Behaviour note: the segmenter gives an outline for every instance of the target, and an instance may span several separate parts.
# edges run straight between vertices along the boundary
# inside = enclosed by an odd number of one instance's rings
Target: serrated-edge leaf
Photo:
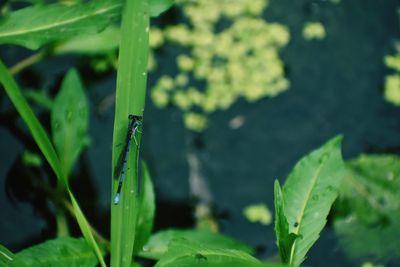
[[[277,244],[279,251],[279,253],[282,263],[289,263],[291,250],[294,242],[297,237],[297,235],[293,233],[289,233],[289,225],[286,217],[284,213],[284,206],[282,192],[280,185],[278,180],[275,180],[274,189],[275,216],[275,231],[277,239]]]
[[[319,237],[319,235],[326,223],[326,218],[334,201],[338,194],[338,190],[345,171],[344,163],[342,159],[340,148],[342,137],[338,136],[329,141],[323,146],[309,154],[298,162],[287,179],[283,188],[283,194],[285,214],[289,223],[289,231],[299,236],[294,242],[291,252],[290,261],[290,267],[298,267],[304,260],[307,252]]]

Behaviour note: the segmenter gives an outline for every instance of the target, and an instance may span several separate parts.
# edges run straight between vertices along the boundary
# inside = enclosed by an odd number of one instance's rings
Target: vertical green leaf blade
[[[289,263],[291,250],[292,247],[297,235],[289,232],[289,225],[286,217],[284,213],[284,206],[283,197],[280,185],[278,180],[275,181],[274,190],[275,212],[275,231],[277,239],[277,244],[279,251],[279,253],[282,263]]]
[[[338,194],[338,189],[345,171],[340,148],[342,137],[338,136],[327,142],[325,145],[311,153],[298,162],[287,179],[283,188],[283,195],[285,212],[289,225],[289,232],[299,236],[294,242],[291,250],[290,261],[290,266],[295,267],[299,266],[304,260],[307,252],[319,237],[319,235],[326,223],[326,218],[334,201]]]
[[[119,65],[117,79],[116,104],[113,138],[113,145],[112,164],[113,170],[117,170],[118,160],[121,155],[125,141],[127,132],[128,118],[129,114],[143,116],[147,78],[147,64],[149,49],[148,43],[149,21],[149,8],[147,0],[137,0],[133,1],[127,0],[124,7],[123,11],[121,31],[121,39],[119,55]],[[138,132],[130,150],[120,201],[118,205],[112,204],[111,211],[111,266],[115,267],[120,266],[127,267],[131,265],[135,240],[139,208],[138,179],[138,157],[141,134],[142,133]],[[113,198],[118,186],[119,173],[112,172],[113,180]]]
[[[60,92],[58,94],[55,99],[51,113],[51,123],[54,143],[58,153],[63,171],[66,177],[68,177],[70,172],[83,148],[87,144],[88,140],[87,132],[88,128],[88,103],[85,95],[83,86],[76,70],[74,69],[68,72],[62,83]]]
[[[36,143],[39,147],[49,164],[55,173],[58,179],[67,187],[67,183],[66,178],[63,174],[59,161],[58,157],[50,140],[47,134],[43,128],[32,110],[12,77],[2,62],[0,60],[0,82],[2,83],[7,94],[24,121],[27,125]]]

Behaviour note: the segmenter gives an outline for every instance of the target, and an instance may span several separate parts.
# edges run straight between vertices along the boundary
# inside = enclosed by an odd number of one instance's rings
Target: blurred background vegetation
[[[349,0],[253,0],[204,0],[200,1],[178,0],[176,6],[152,22],[150,33],[151,47],[149,93],[146,105],[142,157],[147,161],[155,183],[157,202],[156,228],[197,226],[211,228],[236,237],[256,247],[258,255],[263,258],[274,257],[277,252],[270,211],[273,205],[273,182],[275,178],[283,180],[297,160],[338,133],[344,133],[343,151],[349,167],[341,193],[321,238],[311,250],[307,266],[364,266],[398,266],[400,226],[400,62],[399,0]],[[86,88],[90,109],[89,136],[83,141],[87,146],[73,172],[72,186],[91,221],[103,233],[108,235],[112,129],[119,29],[113,26],[98,34],[57,42],[35,54],[24,48],[0,45],[0,55],[13,70],[26,95],[43,121],[49,121],[49,111],[56,102],[57,90],[66,71],[76,65]],[[1,202],[0,241],[9,248],[17,250],[49,238],[55,233],[54,207],[47,202],[43,187],[43,160],[3,91],[0,95],[0,160]],[[1,13],[23,6],[23,1],[1,2]]]

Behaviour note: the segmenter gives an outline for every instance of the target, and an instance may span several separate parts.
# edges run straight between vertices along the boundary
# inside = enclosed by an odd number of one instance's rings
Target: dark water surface
[[[273,210],[273,182],[277,177],[282,183],[298,159],[339,133],[344,135],[343,152],[346,159],[364,152],[385,152],[400,153],[400,108],[396,108],[383,100],[382,91],[384,77],[388,72],[383,63],[383,56],[394,52],[394,44],[399,35],[397,10],[400,1],[344,0],[336,5],[326,1],[310,1],[272,0],[266,14],[267,21],[275,21],[288,25],[291,33],[291,42],[282,53],[291,85],[289,90],[273,99],[265,99],[252,104],[240,101],[226,112],[217,112],[210,117],[210,127],[198,137],[184,129],[180,112],[173,108],[158,110],[147,100],[143,141],[143,158],[147,160],[154,180],[158,199],[157,228],[168,226],[190,226],[192,222],[191,215],[191,199],[189,190],[187,152],[194,149],[202,164],[203,172],[213,197],[215,212],[219,214],[222,231],[260,248],[262,258],[270,257],[276,254],[273,226],[266,227],[248,222],[242,215],[243,208],[250,204],[264,202]],[[91,146],[83,155],[80,165],[80,175],[73,180],[73,187],[93,223],[107,232],[108,214],[110,200],[111,148],[113,116],[113,105],[98,113],[98,104],[113,92],[115,85],[115,74],[110,74],[105,77],[95,77],[97,81],[87,81],[92,108],[90,133],[92,138]],[[1,146],[0,161],[1,200],[0,242],[14,250],[48,237],[50,225],[33,211],[32,206],[25,203],[11,204],[5,194],[5,178],[23,146],[8,127],[9,123],[3,118],[0,125]],[[339,247],[332,230],[329,226],[308,254],[307,266],[359,266],[358,262],[348,260]],[[45,73],[37,83],[39,87],[50,88],[56,85],[64,72],[71,65],[59,58],[41,63],[34,68],[35,73]],[[314,20],[323,22],[328,35],[323,41],[305,41],[301,35],[303,23]],[[245,119],[243,126],[235,131],[229,127],[229,121],[239,115]],[[11,63],[19,56],[6,51],[1,49],[0,54]],[[193,147],[193,139],[201,144]],[[70,62],[80,62],[75,57]],[[150,83],[154,82],[154,74],[150,79]]]

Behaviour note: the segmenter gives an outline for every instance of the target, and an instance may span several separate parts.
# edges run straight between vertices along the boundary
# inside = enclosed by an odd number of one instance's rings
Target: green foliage
[[[140,206],[136,237],[135,236],[134,251],[134,255],[138,254],[149,239],[152,231],[156,207],[155,199],[154,190],[150,174],[147,165],[142,161],[143,187],[140,193]]]
[[[172,229],[162,231],[152,235],[150,239],[143,249],[139,255],[146,258],[159,260],[168,250],[168,247],[171,241],[178,239],[186,240],[206,247],[209,249],[233,249],[243,251],[247,253],[252,253],[253,249],[247,245],[241,242],[227,236],[221,235],[223,234],[214,233],[204,230],[192,230]]]
[[[275,231],[277,240],[277,244],[281,261],[286,264],[290,262],[291,252],[293,244],[298,235],[289,232],[289,225],[286,217],[284,213],[284,205],[282,193],[280,185],[277,179],[274,186],[274,193],[275,215]]]
[[[252,103],[265,97],[272,97],[288,89],[290,83],[284,76],[284,67],[279,55],[279,50],[287,45],[289,38],[288,30],[285,26],[275,23],[268,23],[260,17],[267,4],[267,0],[245,1],[235,1],[234,5],[229,1],[203,0],[205,1],[178,1],[183,13],[189,23],[170,26],[161,31],[157,29],[152,30],[150,43],[154,49],[166,43],[188,52],[177,56],[175,61],[180,72],[174,76],[162,76],[151,91],[152,100],[157,107],[162,108],[170,104],[176,106],[184,112],[184,123],[187,128],[199,132],[204,130],[207,126],[207,116],[215,111],[229,109],[239,98],[244,98]],[[218,23],[222,21],[228,26],[222,29],[218,29]]]
[[[24,263],[17,259],[17,257],[10,251],[7,248],[0,244],[0,267],[9,267],[13,265],[15,266],[22,267],[27,267]]]
[[[71,38],[75,41],[68,41],[68,45],[62,45],[59,51],[76,51],[80,50],[86,53],[95,50],[99,51],[113,47],[116,39],[103,39],[107,37],[115,37],[115,32],[109,32],[98,37],[91,35],[101,31],[120,18],[122,5],[122,0],[98,0],[87,3],[82,3],[70,5],[59,3],[47,5],[36,5],[28,7],[15,11],[0,19],[0,44],[14,44],[24,46],[30,49],[37,49],[45,45],[55,41],[66,40]],[[169,8],[175,2],[172,0],[149,0],[148,12],[153,16],[157,16]],[[84,46],[78,47],[77,44],[90,43],[96,47]],[[80,40],[75,36],[80,36],[85,40]],[[101,40],[100,45],[97,44],[96,40]]]
[[[59,54],[70,53],[90,55],[105,54],[117,50],[120,40],[120,29],[113,25],[103,31],[99,33],[94,34],[90,34],[69,39],[63,42],[58,44],[54,49],[54,53]]]
[[[15,44],[24,46],[31,49],[37,49],[44,45],[54,41],[61,40],[82,35],[91,34],[102,30],[109,25],[110,21],[116,19],[120,15],[121,5],[121,1],[117,0],[100,0],[70,6],[63,4],[39,5],[29,7],[13,12],[0,20],[0,44]]]
[[[335,230],[340,237],[340,241],[348,255],[358,258],[363,257],[368,257],[385,261],[396,258],[400,258],[400,254],[398,248],[398,237],[400,234],[400,223],[398,216],[400,209],[400,157],[392,155],[362,155],[348,162],[348,171],[340,191],[340,197],[335,206],[336,210],[336,216],[334,226]],[[364,245],[368,242],[368,246]]]
[[[209,247],[189,241],[185,239],[173,239],[168,247],[168,252],[164,254],[160,261],[158,261],[155,267],[172,267],[195,266],[207,266],[246,267],[257,267],[268,266],[263,264],[255,258],[244,252],[239,250],[215,248],[210,249]],[[268,265],[271,266],[281,266],[279,265]]]
[[[326,219],[330,210],[332,204],[338,195],[338,191],[345,169],[341,154],[340,148],[342,137],[339,136],[332,139],[319,149],[314,151],[302,159],[297,163],[284,184],[282,192],[283,206],[279,204],[281,196],[277,197],[278,206],[283,210],[289,224],[289,232],[299,236],[294,241],[291,247],[290,258],[289,262],[291,267],[298,267],[304,260],[307,252],[319,237],[319,235],[326,223]],[[291,239],[287,240],[287,233],[279,233],[283,237],[278,240],[278,246],[283,243],[290,244]],[[280,232],[286,228],[284,220],[282,215],[278,214],[279,216],[278,222]],[[289,247],[285,247],[284,253],[287,253]],[[281,255],[283,250],[280,247]],[[279,189],[277,191],[279,196]]]
[[[47,241],[38,245],[32,246],[14,255],[16,262],[11,264],[10,267],[14,267],[20,266],[21,263],[28,267],[37,267],[41,266],[52,267],[50,266],[59,267],[67,267],[82,266],[89,267],[98,265],[98,260],[92,250],[84,239],[79,239],[67,237]]]
[[[64,174],[67,178],[69,176],[70,172],[82,150],[88,142],[88,119],[89,115],[88,106],[88,102],[86,98],[83,86],[76,70],[72,69],[67,74],[63,81],[59,92],[55,99],[51,113],[51,123],[53,136],[53,140],[59,156]]]
[[[55,174],[58,180],[64,187],[67,191],[72,202],[78,223],[86,240],[95,252],[100,262],[101,266],[105,266],[100,250],[91,232],[89,224],[83,214],[75,198],[69,188],[68,181],[62,170],[61,164],[53,146],[47,134],[32,110],[27,102],[18,86],[2,62],[0,60],[0,81],[11,101],[28,127],[35,141]]]
[[[174,0],[149,0],[149,10],[150,16],[155,17],[159,16],[162,13],[167,10],[174,4]]]
[[[143,116],[147,79],[147,63],[149,50],[148,41],[149,26],[148,1],[144,0],[142,1],[127,1],[123,11],[121,31],[121,38],[119,54],[119,61],[117,77],[116,104],[114,124],[112,160],[112,169],[116,171],[123,148],[120,144],[125,142],[127,132],[128,118],[130,114]],[[131,265],[133,254],[135,239],[137,231],[140,206],[139,184],[138,180],[139,148],[141,136],[141,131],[138,131],[136,138],[138,145],[133,144],[131,147],[123,186],[121,192],[121,198],[118,205],[112,205],[111,210],[111,266],[114,267],[118,266],[127,267]],[[113,180],[112,191],[114,195],[118,186],[118,175],[113,171],[112,176]]]

